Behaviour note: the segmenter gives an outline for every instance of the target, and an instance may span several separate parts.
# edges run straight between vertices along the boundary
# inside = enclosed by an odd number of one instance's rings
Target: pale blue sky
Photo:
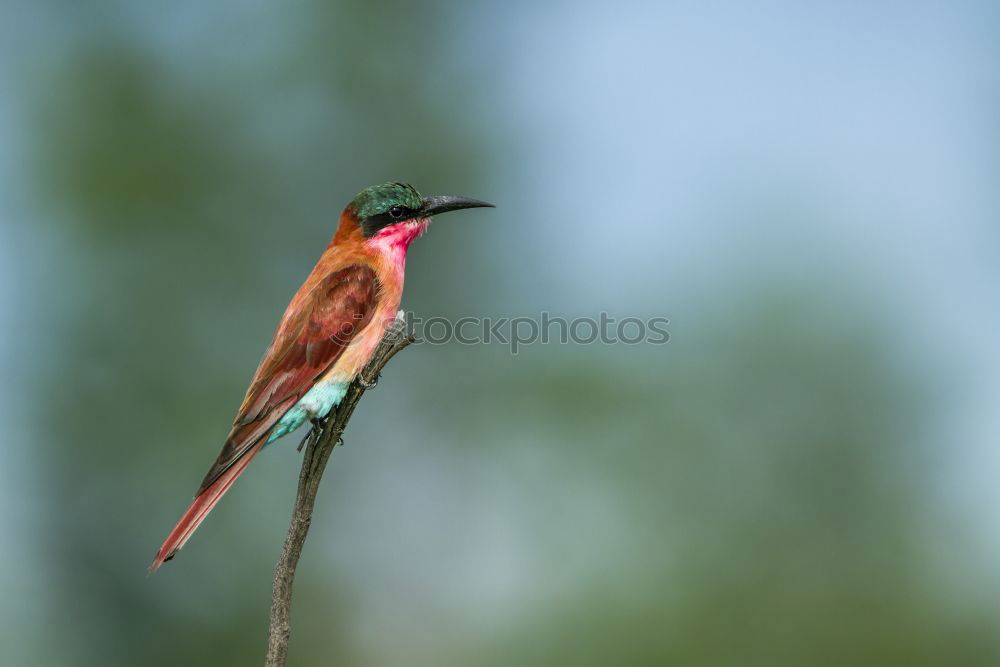
[[[473,38],[487,51],[516,43],[503,67],[495,104],[523,140],[512,152],[514,195],[545,224],[533,229],[538,270],[549,274],[535,284],[540,305],[574,294],[569,310],[586,310],[595,304],[662,305],[678,327],[699,314],[699,304],[678,303],[677,293],[735,295],[741,279],[762,274],[787,284],[847,279],[897,326],[898,346],[917,364],[939,376],[947,419],[931,437],[953,455],[942,475],[952,483],[943,490],[958,511],[978,514],[1000,557],[1000,486],[1000,311],[997,307],[1000,282],[1000,128],[999,10],[988,3],[609,3],[591,2],[524,6],[508,14],[494,33]],[[625,241],[609,243],[604,226],[628,231]],[[575,254],[567,257],[551,251],[572,236]],[[596,210],[572,202],[595,202]]]

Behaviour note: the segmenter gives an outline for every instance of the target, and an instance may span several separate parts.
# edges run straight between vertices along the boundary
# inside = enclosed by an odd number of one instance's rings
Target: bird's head
[[[408,246],[410,242],[426,229],[432,216],[446,212],[479,207],[493,207],[492,204],[474,199],[456,196],[432,196],[422,197],[411,185],[395,182],[368,187],[354,198],[345,211],[369,243],[398,245]]]

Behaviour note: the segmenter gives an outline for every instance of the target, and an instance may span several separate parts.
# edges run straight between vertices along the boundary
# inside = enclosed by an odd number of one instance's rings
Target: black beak
[[[422,198],[423,204],[420,211],[421,217],[430,217],[442,213],[465,209],[483,207],[495,207],[494,205],[480,200],[457,196],[430,196]]]

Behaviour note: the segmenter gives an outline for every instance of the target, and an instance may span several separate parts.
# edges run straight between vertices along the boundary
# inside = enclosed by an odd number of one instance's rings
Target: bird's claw
[[[297,452],[301,452],[307,441],[309,441],[313,434],[313,430],[309,430],[301,440],[296,449]]]
[[[358,384],[364,389],[367,390],[375,388],[377,386],[380,376],[378,373],[370,383],[360,374],[357,377]]]
[[[318,438],[326,424],[326,419],[315,417],[310,420],[312,426],[300,442],[297,448],[297,451],[301,452],[306,443],[313,437]]]

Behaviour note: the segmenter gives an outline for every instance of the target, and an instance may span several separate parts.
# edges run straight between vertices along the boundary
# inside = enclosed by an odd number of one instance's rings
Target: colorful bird
[[[316,426],[344,396],[349,386],[369,360],[398,309],[403,291],[405,261],[409,244],[426,230],[433,215],[462,209],[494,206],[483,201],[455,196],[421,196],[413,187],[398,182],[369,187],[357,195],[341,214],[338,229],[309,276],[295,294],[282,317],[274,337],[258,367],[219,456],[206,474],[192,503],[161,546],[150,568],[151,573],[176,554],[257,453],[270,443],[291,432],[309,420]]]

